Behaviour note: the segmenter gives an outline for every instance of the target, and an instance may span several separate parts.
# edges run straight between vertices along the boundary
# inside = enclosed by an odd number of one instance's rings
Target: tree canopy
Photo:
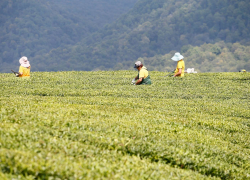
[[[238,43],[226,43],[221,41],[214,44],[204,44],[200,46],[194,46],[188,45],[182,47],[180,53],[184,56],[184,60],[186,68],[195,68],[196,71],[201,72],[237,72],[243,69],[250,70],[250,65],[249,61],[250,53],[250,46],[245,46]],[[176,62],[171,60],[171,57],[173,57],[176,51],[170,51],[169,53],[162,55],[157,55],[153,57],[141,57],[136,60],[142,61],[145,66],[150,70],[161,71],[167,71],[169,72],[176,68]],[[131,69],[134,62],[130,61],[132,62],[121,63],[117,65],[114,69],[121,69],[119,68],[127,69]]]
[[[117,69],[117,67],[128,69],[131,63],[139,58],[152,59],[156,57],[161,57],[174,51],[181,51],[191,47],[201,48],[209,45],[214,46],[217,42],[224,43],[227,48],[230,43],[243,48],[244,53],[248,54],[250,43],[250,5],[248,0],[241,0],[237,1],[227,0],[218,1],[214,0],[140,0],[134,5],[135,1],[130,0],[130,4],[135,6],[125,14],[121,16],[113,23],[108,23],[102,28],[98,28],[90,23],[86,24],[88,20],[102,16],[107,20],[108,16],[104,17],[105,12],[95,10],[100,14],[88,16],[81,14],[80,7],[84,7],[79,1],[75,0],[75,2],[79,2],[78,7],[70,5],[68,12],[64,9],[67,5],[66,1],[60,2],[59,10],[52,13],[47,12],[49,6],[52,9],[57,7],[49,1],[38,10],[34,10],[33,5],[30,5],[34,11],[34,15],[28,14],[33,18],[37,12],[43,12],[44,16],[39,20],[47,23],[49,29],[38,25],[36,30],[30,30],[30,27],[38,21],[28,21],[29,25],[21,28],[15,24],[5,24],[3,31],[8,32],[7,35],[1,36],[2,58],[2,62],[13,62],[21,53],[31,57],[35,66],[33,70],[44,71],[75,70],[102,70]],[[199,70],[208,72],[215,71],[234,71],[236,68],[217,68],[215,64],[211,63],[208,68]],[[102,6],[102,1],[94,0],[93,6]],[[200,58],[199,62],[192,64],[197,66],[205,62],[204,58]],[[212,54],[213,56],[220,57],[222,53],[218,51]],[[238,62],[234,53],[232,61]],[[116,1],[110,0],[106,2],[111,4]],[[118,2],[112,7],[120,7]],[[25,47],[20,45],[20,42],[25,43]],[[245,65],[250,60],[244,59]],[[33,2],[30,0],[22,3],[29,3]],[[210,52],[210,48],[203,51]],[[153,69],[162,69],[160,66]],[[5,9],[9,6],[5,3]],[[8,31],[11,27],[14,31]],[[21,20],[17,17],[16,22]],[[40,35],[45,34],[47,38]],[[13,51],[7,51],[11,49],[16,49]]]
[[[53,49],[60,47],[61,48],[70,47],[80,41],[85,37],[101,28],[106,24],[113,22],[122,14],[132,8],[136,0],[128,0],[124,1],[108,0],[104,2],[101,0],[70,0],[56,0],[52,1],[48,0],[43,1],[29,0],[2,0],[0,4],[0,60],[1,66],[0,71],[6,71],[5,69],[14,65],[18,65],[18,59],[24,55],[33,60],[34,56],[43,57],[47,53],[53,52]],[[50,59],[46,60],[46,63],[53,64],[54,59]],[[36,61],[33,65],[38,66],[40,62]],[[42,58],[38,60],[40,61],[45,60]]]

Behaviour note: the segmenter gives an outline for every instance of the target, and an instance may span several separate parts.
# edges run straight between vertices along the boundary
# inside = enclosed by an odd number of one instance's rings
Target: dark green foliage
[[[91,1],[86,1],[74,0],[75,4],[57,0],[52,2],[48,1],[42,4],[40,1],[16,1],[11,5],[5,0],[0,6],[3,11],[3,17],[0,21],[3,26],[0,31],[5,35],[0,36],[0,44],[2,56],[0,57],[0,61],[4,66],[1,67],[0,71],[6,72],[6,67],[13,65],[22,54],[32,58],[33,70],[46,71],[71,70],[91,70],[100,69],[104,70],[115,69],[123,64],[128,64],[141,57],[152,58],[150,57],[161,56],[172,51],[186,51],[189,45],[196,46],[200,46],[207,43],[214,44],[222,41],[226,43],[239,43],[246,48],[250,45],[250,3],[246,0],[233,1],[231,0],[160,0],[138,0],[134,7],[126,14],[121,16],[115,23],[106,25],[101,30],[97,25],[103,25],[109,23],[108,19],[121,9],[121,5],[126,5],[131,7],[135,0],[121,2],[110,0],[105,3],[99,0]],[[222,49],[215,47],[211,51],[214,56],[221,56]],[[214,71],[216,64],[209,64],[205,70],[209,72]],[[228,68],[219,70],[224,71],[235,68],[230,63]],[[204,63],[203,57],[195,63],[200,64]],[[10,7],[14,10],[14,15],[10,15]],[[103,11],[102,7],[107,7],[108,11]],[[250,60],[245,59],[245,65]],[[87,12],[87,7],[92,10]],[[128,67],[121,67],[128,70]],[[238,60],[235,58],[234,63]],[[115,11],[110,12],[111,9]]]
[[[211,1],[205,0],[200,1],[196,0],[161,1],[153,0],[140,0],[129,13],[121,17],[117,22],[94,34],[81,42],[79,50],[71,53],[72,59],[80,61],[76,66],[84,70],[97,69],[95,68],[106,70],[111,68],[116,69],[122,64],[133,63],[137,58],[142,57],[148,58],[159,55],[163,55],[173,50],[178,51],[185,50],[188,45],[199,46],[205,43],[215,43],[219,41],[223,41],[227,43],[232,43],[239,42],[243,45],[249,45],[250,39],[250,25],[249,21],[250,17],[250,5],[246,0],[234,1],[226,0],[222,1],[214,0]],[[207,50],[216,56],[220,56],[222,50],[214,45],[212,50]],[[210,64],[204,71],[210,72],[217,68],[215,64]],[[236,68],[228,64],[228,68],[215,70],[218,71],[231,71]],[[204,63],[203,58],[200,58],[198,64]],[[86,66],[86,62],[93,65],[95,67]],[[62,53],[62,48],[57,49]],[[48,59],[52,54],[47,54]],[[73,64],[71,69],[76,69]],[[123,67],[123,69],[129,69],[129,67]],[[233,58],[229,60],[236,62]],[[159,66],[153,69],[159,69]],[[62,69],[67,71],[67,68]]]
[[[200,46],[195,46],[187,45],[182,47],[180,52],[184,55],[184,59],[186,68],[195,68],[196,71],[201,72],[237,72],[243,69],[250,71],[250,67],[249,62],[250,58],[250,46],[244,46],[238,43],[233,43],[235,44],[229,43],[219,42],[214,44],[204,44]],[[169,71],[173,70],[176,66],[176,62],[172,61],[171,58],[174,55],[175,51],[171,51],[170,53],[163,55],[157,55],[153,57],[141,57],[137,59],[141,61],[151,70],[164,71]],[[134,62],[130,60],[130,63],[122,63],[121,66],[129,69]],[[116,70],[120,67],[115,67]]]
[[[132,7],[136,0],[129,0],[123,1],[109,0],[104,2],[101,0],[87,0],[83,1],[79,0],[74,0],[70,1],[64,0],[56,0],[52,1],[48,0],[43,1],[31,0],[2,0],[0,3],[0,60],[1,66],[0,71],[4,72],[8,72],[7,67],[11,64],[13,68],[18,65],[18,59],[24,55],[32,60],[36,56],[38,61],[44,60],[45,53],[54,53],[53,49],[60,47],[63,51],[68,46],[72,46],[81,40],[89,34],[92,33],[101,28],[106,24],[112,22]],[[53,55],[48,59],[45,60],[51,64],[56,63],[56,59],[51,59]],[[32,63],[37,70],[43,70],[43,67],[39,68],[39,62],[36,62],[36,64]],[[66,62],[63,66],[67,66]],[[64,56],[65,58],[69,56]]]

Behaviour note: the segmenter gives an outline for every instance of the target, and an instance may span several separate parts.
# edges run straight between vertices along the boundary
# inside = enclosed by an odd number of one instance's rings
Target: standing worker
[[[175,71],[174,77],[184,77],[185,64],[183,60],[184,57],[178,52],[174,53],[176,54],[171,58],[173,61],[178,61],[177,64]]]
[[[19,61],[20,65],[18,74],[15,75],[18,77],[30,77],[30,71],[31,67],[27,57],[23,56]]]
[[[147,84],[149,85],[151,84],[151,80],[147,69],[141,62],[142,61],[136,61],[134,67],[135,68],[138,70],[138,75],[132,80],[132,84],[139,85],[143,84]]]

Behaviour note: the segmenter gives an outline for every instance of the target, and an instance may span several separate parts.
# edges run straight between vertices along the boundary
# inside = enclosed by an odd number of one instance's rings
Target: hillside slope
[[[250,46],[245,46],[238,43],[225,43],[221,41],[214,44],[204,44],[200,46],[190,46],[192,45],[183,46],[180,51],[184,57],[184,61],[187,68],[195,68],[196,71],[201,72],[237,72],[243,69],[250,71]],[[145,66],[150,70],[165,71],[172,71],[176,66],[176,62],[171,60],[171,57],[174,55],[175,51],[170,51],[169,53],[162,55],[158,55],[151,57],[141,57],[137,59],[142,61]],[[119,63],[113,68],[117,70],[120,69],[131,69],[134,62],[132,61],[121,63]]]
[[[35,56],[40,56],[39,62],[43,60],[44,54],[50,52],[53,48],[64,47],[75,44],[91,33],[95,32],[101,28],[106,24],[110,23],[117,19],[122,14],[126,12],[131,8],[137,0],[128,0],[124,1],[108,0],[104,2],[101,0],[87,0],[83,1],[79,0],[56,0],[52,1],[48,0],[43,1],[29,0],[19,1],[21,0],[2,0],[0,3],[0,64],[1,62],[0,72],[9,72],[6,68],[10,69],[14,65],[18,65],[18,59],[24,55],[31,59]],[[50,63],[54,61],[50,59]]]
[[[172,50],[181,52],[181,48],[186,45],[199,46],[205,43],[215,43],[221,41],[228,43],[240,42],[243,46],[250,44],[250,3],[246,0],[233,1],[229,0],[220,1],[214,0],[171,0],[167,1],[163,0],[140,0],[130,12],[123,16],[115,23],[106,27],[102,30],[92,35],[77,45],[69,49],[59,48],[46,55],[46,58],[52,61],[58,61],[55,66],[45,69],[50,70],[57,67],[63,70],[71,69],[80,70],[107,69],[112,69],[119,63],[124,64],[129,61],[134,61],[140,57],[150,57],[158,55],[163,55],[168,53]],[[63,64],[68,64],[64,66],[59,66]],[[209,69],[206,71],[213,71]]]

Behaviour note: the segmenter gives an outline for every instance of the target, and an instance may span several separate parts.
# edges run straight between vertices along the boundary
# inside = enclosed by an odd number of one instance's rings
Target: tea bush
[[[71,71],[67,72],[33,72],[31,78],[25,79],[17,78],[12,74],[0,73],[1,84],[0,89],[0,145],[1,149],[0,156],[1,179],[250,179],[250,145],[249,141],[250,129],[249,73],[208,73],[188,74],[183,78],[164,77],[164,72],[150,72],[153,84],[149,86],[135,86],[130,84],[136,73],[135,71],[104,71],[82,72]]]

